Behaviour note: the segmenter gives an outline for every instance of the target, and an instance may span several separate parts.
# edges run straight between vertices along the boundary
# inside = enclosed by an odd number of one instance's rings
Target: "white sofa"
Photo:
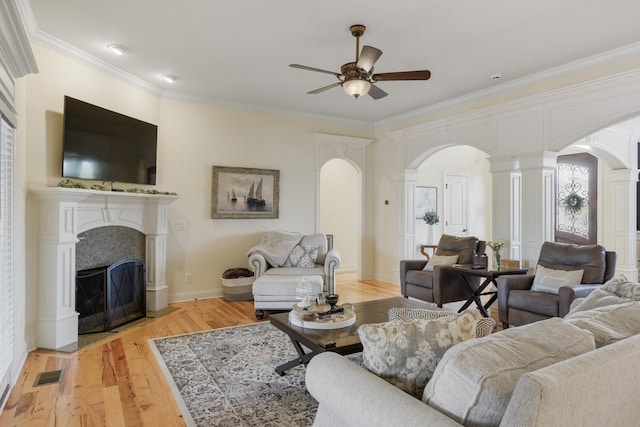
[[[306,381],[308,390],[320,404],[313,426],[318,427],[350,426],[355,427],[423,426],[498,425],[508,427],[551,427],[555,426],[570,427],[632,426],[640,424],[640,334],[614,343],[570,358],[520,376],[500,422],[488,424],[459,423],[459,418],[443,410],[438,410],[404,392],[342,356],[328,352],[314,357],[306,369]],[[526,327],[514,328],[471,341],[495,339],[497,335]],[[458,399],[463,400],[468,399],[469,390],[459,390]],[[457,346],[474,344],[467,341],[452,347],[449,352]],[[547,321],[560,322],[565,320],[554,318]],[[437,366],[434,379],[441,367]]]
[[[254,272],[255,278],[253,285],[254,308],[258,319],[262,319],[266,310],[289,310],[297,301],[296,288],[304,275],[316,290],[331,293],[335,293],[335,277],[336,271],[340,266],[341,259],[338,251],[330,247],[326,235],[321,233],[304,235],[295,233],[279,232],[268,232],[263,238],[263,242],[274,236],[282,236],[295,244],[318,247],[317,258],[313,267],[295,267],[280,265],[272,265],[267,259],[269,254],[261,250],[260,244],[249,251],[249,268]],[[276,245],[276,253],[284,246],[286,252],[291,250],[292,244],[288,245]],[[283,261],[288,253],[277,262],[271,261],[276,264]],[[271,257],[272,260],[278,257]]]

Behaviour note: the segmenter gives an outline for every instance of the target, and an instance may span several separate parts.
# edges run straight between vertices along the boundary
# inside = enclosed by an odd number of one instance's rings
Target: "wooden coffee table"
[[[357,330],[360,325],[385,322],[388,320],[388,310],[395,307],[402,308],[415,308],[438,309],[436,305],[425,302],[407,299],[403,297],[392,298],[358,303],[353,304],[356,315],[356,322],[351,326],[339,329],[323,330],[304,328],[293,325],[289,321],[289,313],[271,314],[269,318],[272,325],[286,333],[290,338],[299,357],[276,367],[276,371],[280,376],[284,375],[286,370],[302,364],[306,365],[314,356],[323,352],[330,351],[344,355],[362,351],[362,347]],[[302,346],[306,347],[309,351],[305,350]]]

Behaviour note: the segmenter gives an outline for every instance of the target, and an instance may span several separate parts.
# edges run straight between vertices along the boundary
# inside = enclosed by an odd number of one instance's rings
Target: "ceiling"
[[[367,0],[270,0],[185,0],[181,2],[165,0],[29,0],[35,24],[35,38],[63,48],[67,44],[139,79],[166,95],[225,105],[271,110],[370,124],[407,114],[453,98],[514,84],[528,76],[563,66],[581,59],[640,42],[640,0],[585,1],[581,0]],[[429,81],[381,82],[377,85],[390,95],[379,100],[364,96],[357,100],[348,96],[338,87],[316,95],[305,93],[337,81],[335,76],[290,68],[290,62],[338,72],[342,64],[355,60],[355,40],[348,31],[351,24],[363,24],[368,27],[360,43],[380,48],[384,53],[375,65],[376,72],[430,69],[433,75]],[[116,56],[105,47],[109,44],[121,44],[129,49],[124,56]],[[162,74],[176,75],[178,79],[172,84],[160,80]],[[491,80],[495,73],[502,73],[502,80]]]

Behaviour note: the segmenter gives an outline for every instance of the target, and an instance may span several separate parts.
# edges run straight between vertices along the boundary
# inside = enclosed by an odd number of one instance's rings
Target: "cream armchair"
[[[321,233],[316,234],[304,235],[298,233],[276,232],[270,232],[263,236],[262,243],[249,250],[249,268],[254,272],[255,280],[253,286],[254,306],[258,320],[263,318],[265,310],[290,310],[297,301],[296,289],[304,276],[313,287],[313,292],[322,292],[335,293],[335,277],[336,271],[340,266],[340,255],[329,243],[326,235]],[[317,247],[317,255],[312,266],[297,266],[291,263],[292,254],[296,246],[305,247]]]

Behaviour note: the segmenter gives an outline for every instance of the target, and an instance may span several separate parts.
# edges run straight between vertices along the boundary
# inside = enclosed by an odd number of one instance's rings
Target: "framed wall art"
[[[426,211],[433,211],[437,213],[437,187],[415,186],[415,219],[422,219]]]
[[[212,197],[212,219],[240,219],[279,218],[279,170],[217,166],[213,166]]]

